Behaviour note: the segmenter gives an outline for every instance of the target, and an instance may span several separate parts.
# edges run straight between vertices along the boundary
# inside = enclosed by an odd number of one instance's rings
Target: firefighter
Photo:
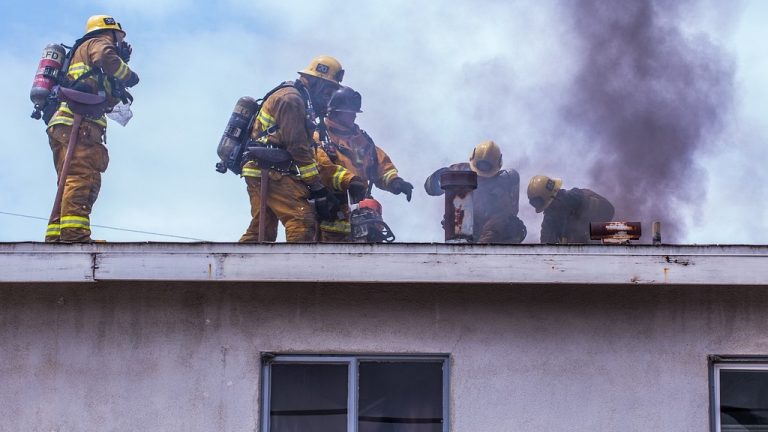
[[[527,191],[529,202],[535,209],[537,213],[544,213],[544,218],[542,222],[540,242],[552,244],[583,243],[598,243],[590,240],[589,226],[590,222],[608,222],[614,217],[614,207],[606,198],[588,189],[573,188],[567,191],[562,189],[562,180],[541,175],[537,175],[530,180]]]
[[[442,195],[444,191],[440,184],[440,176],[447,171],[462,171],[471,170],[477,173],[478,187],[473,194],[473,240],[477,243],[497,243],[514,244],[521,243],[526,236],[527,232],[525,225],[517,216],[519,208],[519,174],[515,169],[506,170],[502,169],[502,151],[494,141],[489,141],[480,142],[473,150],[468,163],[464,162],[441,168],[428,177],[425,183],[425,190],[429,195],[436,196]]]
[[[332,96],[328,104],[327,115],[315,137],[317,144],[317,156],[324,183],[334,191],[341,202],[347,202],[347,191],[352,204],[357,203],[368,196],[373,185],[397,195],[404,194],[407,200],[411,201],[413,185],[400,177],[397,169],[387,154],[375,144],[371,137],[356,124],[356,115],[361,112],[361,94],[351,88],[342,86]],[[320,222],[321,242],[351,242],[350,207],[345,204],[335,218]]]
[[[329,56],[320,56],[313,59],[306,68],[298,72],[300,76],[296,81],[279,86],[266,99],[256,118],[251,134],[251,139],[261,145],[283,149],[289,154],[289,160],[281,164],[268,164],[250,159],[244,166],[242,172],[250,199],[252,221],[239,242],[258,242],[260,202],[262,198],[260,188],[262,174],[267,170],[269,177],[266,210],[265,241],[275,241],[277,234],[277,224],[278,220],[285,226],[287,242],[314,242],[317,225],[316,218],[329,219],[337,212],[338,203],[332,193],[322,185],[315,156],[312,135],[315,128],[313,121],[320,113],[315,111],[315,106],[324,110],[331,95],[340,85],[344,72],[338,60]]]
[[[101,184],[101,175],[107,168],[109,160],[106,145],[106,116],[94,118],[85,116],[77,132],[78,136],[63,194],[60,213],[52,215],[45,236],[45,242],[91,242],[90,213],[98,196]],[[126,93],[121,93],[120,88],[135,86],[139,81],[138,75],[127,66],[132,49],[124,41],[126,33],[113,17],[106,15],[96,15],[87,19],[85,35],[74,44],[66,78],[73,84],[74,89],[94,94],[103,91],[107,97],[107,108],[115,107]],[[57,175],[62,169],[75,116],[65,102],[61,102],[48,124],[47,132]]]

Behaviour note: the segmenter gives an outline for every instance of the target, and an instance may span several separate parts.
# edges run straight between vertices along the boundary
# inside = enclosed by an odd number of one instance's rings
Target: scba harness
[[[31,117],[35,119],[42,119],[46,125],[50,123],[55,113],[60,107],[60,102],[77,104],[72,97],[73,92],[67,92],[69,96],[63,94],[62,89],[70,89],[78,92],[93,94],[93,90],[85,81],[93,78],[97,90],[95,94],[104,98],[103,106],[95,103],[86,110],[80,110],[84,116],[93,120],[99,120],[104,113],[109,111],[106,101],[107,94],[127,104],[132,103],[133,97],[117,77],[107,76],[100,67],[92,67],[83,63],[72,64],[72,58],[74,54],[85,42],[102,34],[102,32],[87,35],[79,39],[70,47],[63,44],[49,44],[44,50],[30,94],[30,98],[35,105]],[[126,42],[121,42],[115,46],[119,56],[127,63],[130,57],[130,47]],[[127,66],[124,72],[129,73]]]
[[[260,167],[280,172],[300,175],[301,173],[287,150],[269,143],[267,138],[277,133],[281,126],[261,111],[267,99],[279,90],[290,87],[295,88],[299,93],[305,105],[305,120],[309,138],[317,126],[314,119],[314,111],[308,91],[300,80],[294,81],[285,81],[272,89],[259,99],[244,97],[239,100],[226,126],[217,151],[221,161],[216,164],[216,170],[224,174],[228,170],[239,176],[243,173],[245,163],[251,160],[259,162]],[[251,139],[250,133],[258,119],[267,127]]]

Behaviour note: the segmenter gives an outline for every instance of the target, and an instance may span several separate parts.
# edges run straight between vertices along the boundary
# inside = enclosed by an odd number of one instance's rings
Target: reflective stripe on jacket
[[[316,153],[321,181],[325,186],[330,188],[336,192],[344,192],[347,190],[349,183],[354,175],[354,173],[344,167],[333,162],[321,146],[317,146]]]

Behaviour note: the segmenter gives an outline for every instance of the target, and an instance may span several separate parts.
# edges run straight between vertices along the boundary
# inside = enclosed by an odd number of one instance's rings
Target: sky
[[[768,157],[768,105],[767,1],[751,0],[728,2],[650,0],[653,37],[647,38],[667,57],[648,55],[652,78],[616,73],[627,56],[619,41],[628,9],[619,2],[572,1],[448,0],[439,2],[387,1],[283,1],[223,0],[216,2],[169,0],[38,2],[32,4],[13,0],[5,5],[0,20],[0,66],[5,85],[0,86],[0,124],[3,155],[0,159],[0,242],[42,241],[56,188],[56,177],[43,123],[30,118],[29,91],[43,47],[52,42],[70,44],[82,35],[88,16],[108,13],[121,22],[134,49],[130,64],[142,80],[134,89],[133,118],[126,128],[111,122],[107,131],[110,162],[90,223],[134,231],[93,227],[93,238],[111,241],[237,241],[251,220],[244,181],[231,173],[216,173],[216,148],[234,104],[240,96],[259,97],[283,80],[293,80],[315,55],[335,55],[346,71],[343,83],[361,92],[364,104],[358,122],[391,157],[403,178],[416,186],[412,202],[383,191],[373,191],[384,207],[384,217],[400,242],[441,242],[443,200],[424,193],[424,178],[442,166],[467,160],[475,144],[490,138],[502,147],[505,169],[517,169],[521,177],[520,216],[529,230],[525,243],[537,243],[541,218],[528,204],[524,193],[529,179],[540,173],[563,179],[565,188],[590,188],[616,203],[618,218],[641,221],[647,231],[654,219],[673,229],[663,234],[672,243],[768,244],[768,193],[764,187]],[[615,111],[584,89],[609,93],[614,90],[629,112],[620,120],[631,123],[652,111],[656,120],[702,111],[693,123],[684,120],[690,141],[685,148],[620,139],[624,148],[616,143]],[[667,75],[669,58],[685,73]],[[629,149],[642,163],[617,156]],[[592,74],[600,63],[609,78]],[[624,98],[624,88],[637,88],[633,96]],[[640,168],[641,178],[624,175]],[[604,29],[619,31],[605,39]],[[13,216],[8,213],[38,217],[44,220]],[[674,81],[682,88],[669,90]]]

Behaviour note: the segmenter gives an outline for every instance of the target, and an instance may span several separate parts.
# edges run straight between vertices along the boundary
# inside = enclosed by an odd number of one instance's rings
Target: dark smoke
[[[568,3],[578,41],[584,51],[583,63],[575,78],[565,111],[569,127],[575,129],[593,158],[589,172],[592,188],[612,201],[616,209],[616,219],[641,221],[648,237],[651,220],[661,220],[665,243],[678,242],[685,234],[684,209],[697,215],[706,196],[706,174],[698,167],[697,156],[717,139],[732,102],[734,73],[731,61],[722,50],[701,36],[693,38],[682,33],[682,21],[692,2],[672,0],[578,0]]]

